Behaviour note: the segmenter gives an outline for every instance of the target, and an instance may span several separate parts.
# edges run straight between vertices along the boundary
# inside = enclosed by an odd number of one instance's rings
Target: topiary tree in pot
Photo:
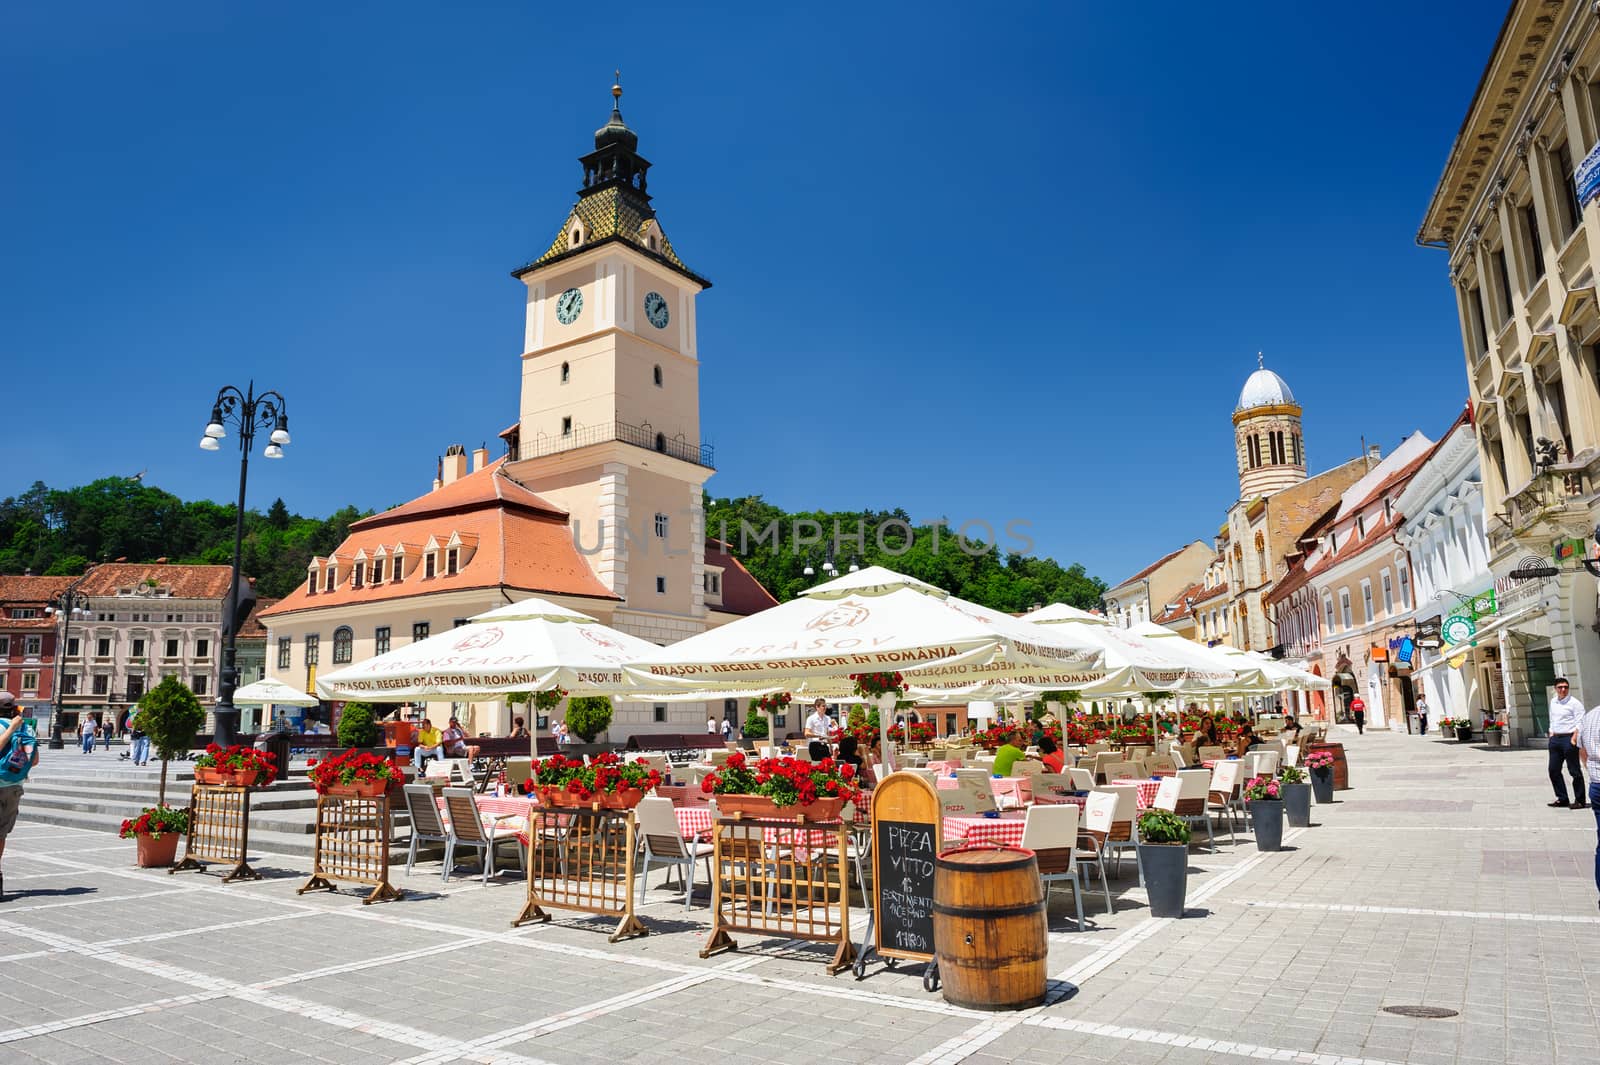
[[[742,736],[753,739],[762,739],[767,737],[769,733],[766,716],[759,714],[750,714],[742,724]]]
[[[195,735],[204,727],[206,712],[190,689],[174,676],[167,676],[155,687],[143,695],[138,703],[132,727],[147,734],[162,763],[157,806],[164,806],[169,761],[188,753]]]
[[[345,703],[340,713],[337,731],[337,741],[344,748],[370,748],[376,746],[378,741],[379,729],[374,719],[374,711],[371,705],[364,702],[354,701]]]
[[[586,743],[594,743],[596,737],[607,729],[613,718],[613,709],[609,698],[602,696],[582,696],[569,699],[566,721],[567,727]]]

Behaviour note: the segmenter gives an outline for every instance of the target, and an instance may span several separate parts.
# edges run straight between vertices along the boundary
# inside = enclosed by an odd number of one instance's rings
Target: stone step
[[[139,801],[147,805],[154,804],[159,793],[158,784],[124,782],[118,787],[96,786],[81,782],[51,781],[35,781],[30,778],[25,790],[31,798],[49,796],[59,799]],[[303,787],[275,785],[269,789],[255,791],[251,796],[252,810],[311,809],[315,807],[316,794],[309,786]],[[170,780],[166,791],[169,802],[186,801],[191,793],[191,784],[174,785]]]
[[[138,809],[113,817],[107,814],[65,810],[35,806],[28,795],[23,802],[18,821],[103,832],[110,837],[115,835],[123,818],[137,813]],[[309,822],[304,832],[278,831],[252,817],[250,829],[250,850],[252,854],[260,853],[284,855],[305,859],[304,869],[309,873],[311,859],[314,852],[314,839]],[[409,843],[409,825],[397,816],[394,838],[391,842],[390,862],[403,864]],[[419,849],[419,856],[426,853],[436,859],[443,851],[438,847]],[[181,844],[179,854],[183,853]]]

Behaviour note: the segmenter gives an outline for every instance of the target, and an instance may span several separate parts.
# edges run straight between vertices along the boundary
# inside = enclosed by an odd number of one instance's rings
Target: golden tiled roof
[[[651,249],[648,242],[650,223],[655,217],[638,195],[622,185],[614,185],[587,193],[580,198],[564,221],[547,250],[537,258],[513,272],[518,278],[530,271],[588,249],[593,245],[612,239],[624,240],[642,252],[677,270],[703,286],[709,287],[709,282],[692,271],[682,262],[657,220],[655,230],[658,235],[657,248]],[[575,247],[570,244],[570,235],[576,223],[581,223],[584,234],[583,243]]]

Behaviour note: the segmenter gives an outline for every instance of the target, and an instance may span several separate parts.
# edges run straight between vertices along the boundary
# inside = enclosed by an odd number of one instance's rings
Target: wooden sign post
[[[933,785],[915,773],[896,772],[881,780],[873,795],[871,818],[871,851],[873,865],[869,925],[854,968],[857,979],[864,978],[868,955],[875,953],[892,969],[900,959],[925,962],[924,987],[930,991],[937,989],[938,976],[933,937],[933,889],[935,860],[941,848],[942,810]]]

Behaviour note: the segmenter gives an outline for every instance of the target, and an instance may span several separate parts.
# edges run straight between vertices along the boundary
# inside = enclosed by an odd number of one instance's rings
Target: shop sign
[[[1474,622],[1486,616],[1496,615],[1499,611],[1498,606],[1499,580],[1496,586],[1472,597],[1468,605],[1467,614]]]
[[[1402,636],[1397,638],[1391,638],[1388,642],[1389,649],[1392,660],[1398,665],[1404,666],[1412,663],[1414,652],[1415,644],[1411,636]]]
[[[1443,621],[1442,630],[1443,639],[1452,645],[1460,645],[1470,642],[1475,635],[1478,628],[1473,617],[1456,613]]]
[[[1564,537],[1554,541],[1552,552],[1552,559],[1558,565],[1564,562],[1582,559],[1586,554],[1586,541],[1582,538]]]
[[[1515,576],[1514,573],[1495,579],[1495,608],[1494,613],[1507,614],[1515,611],[1538,600],[1541,586],[1536,582]]]
[[[1516,567],[1507,575],[1510,579],[1518,581],[1526,581],[1546,578],[1558,575],[1560,571],[1558,567],[1550,564],[1537,556],[1527,556],[1519,560]]]
[[[1573,178],[1580,207],[1588,204],[1591,200],[1600,195],[1600,144],[1597,144],[1576,167]]]
[[[1422,622],[1418,626],[1416,637],[1417,645],[1426,649],[1437,649],[1442,645],[1441,632],[1441,618],[1432,618]]]

